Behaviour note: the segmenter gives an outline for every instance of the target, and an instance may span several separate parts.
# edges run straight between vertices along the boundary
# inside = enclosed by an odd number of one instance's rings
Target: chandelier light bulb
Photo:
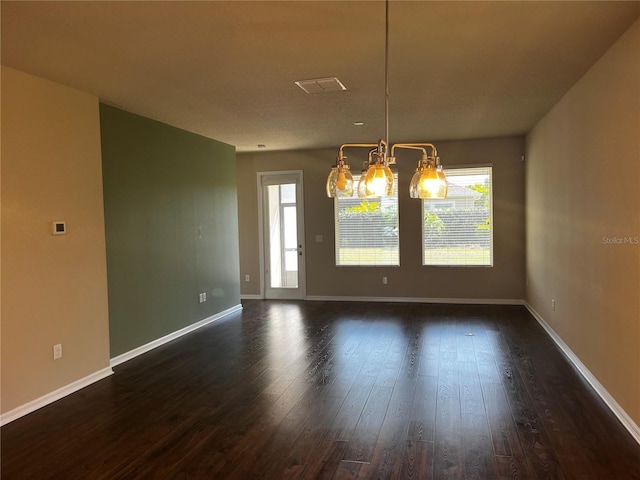
[[[394,177],[389,167],[378,160],[375,164],[370,166],[367,171],[365,178],[365,186],[366,196],[375,197],[381,197],[393,195],[393,187]]]
[[[347,185],[347,179],[344,170],[344,168],[338,168],[338,174],[336,182],[336,187],[337,189],[342,191],[346,189]]]

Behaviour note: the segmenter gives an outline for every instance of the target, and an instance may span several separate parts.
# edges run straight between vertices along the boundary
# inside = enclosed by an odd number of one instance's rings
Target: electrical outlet
[[[57,344],[53,346],[53,356],[54,360],[56,360],[62,358],[62,346],[61,344]]]
[[[382,278],[382,282],[385,286],[388,282],[388,280],[386,276],[383,276]]]
[[[552,299],[551,304],[553,312],[554,311],[555,311],[556,302],[555,299]]]
[[[245,282],[250,282],[250,276],[251,275],[247,274],[245,276]]]
[[[206,302],[207,300],[207,295],[206,293],[202,293],[202,296],[203,300],[201,301]]]

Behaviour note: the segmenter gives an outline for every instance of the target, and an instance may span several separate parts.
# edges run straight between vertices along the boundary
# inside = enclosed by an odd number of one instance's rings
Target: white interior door
[[[261,192],[262,245],[264,297],[270,299],[300,299],[305,297],[304,226],[303,210],[302,171],[293,172],[265,172],[258,173]]]

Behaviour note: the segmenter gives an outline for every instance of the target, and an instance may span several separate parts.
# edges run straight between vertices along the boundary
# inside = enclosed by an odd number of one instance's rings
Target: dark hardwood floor
[[[243,311],[116,367],[114,375],[1,428],[2,479],[335,479],[352,478],[375,479],[640,479],[640,448],[523,307],[396,304],[248,301]]]

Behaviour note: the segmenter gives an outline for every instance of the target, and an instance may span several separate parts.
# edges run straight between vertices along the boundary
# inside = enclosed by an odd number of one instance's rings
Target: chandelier
[[[342,197],[352,197],[355,191],[358,197],[381,197],[394,195],[394,175],[389,166],[396,164],[395,148],[408,149],[420,151],[422,155],[415,172],[410,182],[409,193],[411,198],[429,199],[446,198],[447,192],[447,183],[436,148],[432,143],[397,143],[389,147],[389,100],[388,77],[389,37],[389,0],[385,1],[385,138],[380,140],[376,143],[346,143],[341,145],[338,152],[336,164],[330,171],[326,185],[327,196],[331,198]],[[356,188],[354,188],[354,180],[344,150],[348,148],[369,148],[368,158],[364,163],[363,172]]]

